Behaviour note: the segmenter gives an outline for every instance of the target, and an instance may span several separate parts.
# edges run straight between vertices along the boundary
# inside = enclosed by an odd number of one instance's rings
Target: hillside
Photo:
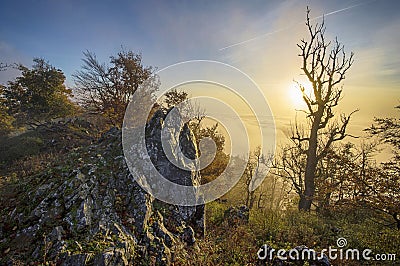
[[[192,248],[196,243],[196,236],[202,237],[204,233],[204,207],[185,207],[169,205],[156,200],[142,190],[134,180],[128,171],[122,151],[120,130],[113,128],[104,133],[98,139],[85,133],[93,126],[89,123],[78,125],[77,121],[61,121],[57,123],[50,123],[15,137],[11,138],[10,147],[17,148],[15,143],[19,143],[24,152],[15,151],[13,161],[4,161],[1,189],[0,251],[2,255],[1,264],[14,265],[26,264],[97,265],[119,265],[146,264],[169,265],[173,259],[174,253],[183,248]],[[187,179],[192,175],[183,171],[174,173],[174,178]],[[159,133],[155,129],[148,141],[156,146],[158,141],[156,137]],[[190,135],[185,138],[188,142],[182,146],[196,145]],[[156,150],[149,150],[150,154],[158,155]]]

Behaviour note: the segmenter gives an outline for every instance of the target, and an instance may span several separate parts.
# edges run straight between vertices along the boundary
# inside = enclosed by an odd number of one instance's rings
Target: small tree
[[[255,150],[250,153],[246,167],[244,172],[242,178],[244,178],[244,183],[246,187],[245,190],[245,203],[248,208],[252,209],[257,198],[256,191],[256,185],[259,180],[257,179],[265,177],[267,173],[266,168],[268,164],[268,160],[270,159],[261,153],[261,148],[259,145]],[[259,200],[261,200],[262,194],[259,195]]]
[[[387,214],[393,218],[398,229],[400,230],[400,118],[375,118],[375,124],[365,130],[373,136],[376,136],[385,143],[391,145],[393,156],[389,162],[382,163],[382,171],[375,181],[373,186],[367,186],[371,192],[369,197],[365,200],[371,208]],[[400,109],[400,106],[395,107]]]
[[[90,110],[105,116],[113,126],[121,126],[123,121],[125,111],[132,95],[136,92],[141,84],[152,76],[154,68],[144,66],[142,60],[142,56],[131,51],[120,51],[116,57],[110,56],[110,65],[99,63],[94,53],[87,51],[84,54],[82,70],[78,71],[73,75],[75,80],[76,87],[80,94],[83,105]]]
[[[7,101],[5,93],[5,87],[2,85],[0,85],[0,136],[9,133],[12,129],[13,128],[12,124],[14,120],[15,119],[11,116],[10,116],[8,112]],[[0,63],[0,71],[6,70],[7,66],[6,64]]]
[[[373,136],[377,136],[385,143],[389,144],[393,148],[392,150],[394,154],[394,159],[400,160],[400,118],[391,118],[375,118],[374,120],[375,124],[365,130]],[[395,107],[395,108],[400,110],[400,105]]]
[[[281,148],[281,153],[276,156],[273,167],[274,169],[273,174],[290,181],[292,187],[299,196],[304,194],[304,175],[305,171],[306,157],[302,151],[296,147],[288,145]]]
[[[0,136],[3,135],[8,134],[13,128],[12,122],[13,123],[14,122],[14,118],[8,113],[7,100],[4,93],[4,88],[1,84],[0,87]]]
[[[376,166],[373,156],[377,149],[377,144],[363,142],[359,147],[351,143],[346,143],[330,149],[325,157],[319,161],[317,169],[316,182],[317,194],[315,198],[318,203],[317,207],[317,211],[324,214],[328,214],[337,209],[351,209],[355,207],[362,207],[364,200],[369,194],[366,184],[373,185],[378,178],[380,170]]]
[[[68,116],[74,112],[75,106],[68,97],[72,97],[72,91],[64,86],[65,77],[62,71],[54,67],[43,59],[35,58],[33,67],[30,69],[22,65],[18,65],[17,69],[21,71],[21,76],[17,77],[14,81],[9,82],[4,89],[4,94],[6,105],[8,109],[8,113],[16,118],[18,124],[33,124],[50,119]]]
[[[306,161],[304,173],[304,191],[301,190],[299,205],[299,210],[310,210],[314,198],[315,190],[315,178],[318,161],[326,155],[333,142],[341,140],[347,136],[346,131],[351,115],[341,115],[340,121],[333,121],[334,115],[333,108],[337,106],[341,98],[343,88],[340,83],[345,79],[345,75],[353,63],[353,52],[348,57],[344,51],[344,46],[335,39],[331,48],[331,42],[325,41],[325,32],[324,19],[321,24],[312,25],[309,15],[310,11],[307,7],[306,25],[309,33],[309,40],[302,40],[298,45],[302,62],[301,68],[313,87],[309,94],[304,85],[299,83],[298,84],[302,93],[304,101],[307,107],[306,113],[306,117],[310,126],[309,130],[299,130],[297,124],[293,131],[291,138],[297,147],[306,157]]]
[[[187,99],[188,95],[188,93],[182,90],[172,89],[172,90],[166,93],[164,102],[166,106],[166,109],[169,109],[178,105]]]

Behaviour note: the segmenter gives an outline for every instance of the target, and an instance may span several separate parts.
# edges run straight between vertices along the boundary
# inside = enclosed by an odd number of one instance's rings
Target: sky
[[[400,104],[400,55],[399,51],[400,35],[400,2],[396,0],[344,0],[336,1],[320,0],[253,1],[70,1],[38,0],[34,1],[2,0],[0,4],[0,62],[7,63],[16,62],[31,66],[33,57],[42,57],[65,72],[67,87],[74,87],[74,82],[71,75],[81,68],[84,51],[89,50],[95,53],[100,61],[105,62],[122,48],[143,54],[143,63],[161,69],[172,64],[188,60],[214,60],[234,66],[248,75],[262,90],[274,115],[278,135],[282,135],[299,113],[295,110],[302,108],[294,91],[294,80],[303,81],[296,43],[308,37],[304,23],[306,6],[310,6],[313,22],[318,22],[325,13],[326,36],[330,39],[336,38],[345,45],[346,51],[355,53],[355,61],[344,82],[344,96],[336,113],[347,113],[359,108],[348,128],[352,134],[362,134],[362,129],[370,125],[374,117],[382,117],[398,115],[393,107]],[[12,71],[2,71],[0,75],[0,83],[5,83],[17,74]]]

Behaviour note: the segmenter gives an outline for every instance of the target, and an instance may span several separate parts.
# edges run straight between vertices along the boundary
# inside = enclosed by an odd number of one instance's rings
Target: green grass
[[[213,202],[206,205],[207,227],[206,237],[197,241],[201,252],[193,254],[183,251],[177,255],[179,263],[190,265],[252,265],[257,263],[257,251],[265,243],[277,250],[282,248],[288,250],[300,245],[305,245],[318,251],[329,247],[336,248],[336,242],[339,237],[347,238],[347,248],[363,250],[367,248],[374,250],[372,254],[393,253],[398,255],[395,263],[399,263],[400,231],[393,228],[389,228],[371,221],[366,213],[355,222],[353,217],[338,213],[339,218],[329,217],[323,217],[314,213],[300,212],[296,210],[274,211],[251,210],[249,224],[242,224],[232,225],[223,220],[223,212],[228,206],[223,203]],[[334,265],[375,265],[374,262],[350,260],[346,261],[338,259],[330,262]],[[378,265],[398,265],[388,261]]]

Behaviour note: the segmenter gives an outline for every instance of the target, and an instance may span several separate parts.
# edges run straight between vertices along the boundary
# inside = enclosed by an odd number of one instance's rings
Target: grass
[[[329,216],[322,216],[313,212],[309,213],[301,212],[290,208],[286,211],[255,209],[251,210],[248,223],[230,224],[224,217],[224,213],[230,206],[239,204],[243,195],[241,190],[233,190],[225,196],[226,201],[215,201],[206,205],[206,234],[204,239],[198,239],[196,245],[187,249],[177,249],[175,256],[175,265],[257,265],[257,252],[263,244],[268,244],[277,250],[282,248],[287,250],[300,245],[305,245],[318,251],[330,246],[335,247],[337,239],[341,237],[346,238],[348,248],[363,250],[367,248],[373,250],[373,254],[397,254],[397,262],[386,262],[387,265],[400,265],[400,231],[377,223],[370,219],[374,215],[367,211],[351,209],[333,213]],[[90,161],[93,154],[85,149],[79,148],[81,139],[66,152],[58,152],[46,147],[50,136],[43,137],[38,131],[28,131],[17,136],[0,138],[0,145],[2,151],[0,155],[0,161],[7,165],[0,177],[0,211],[4,237],[12,237],[18,225],[16,221],[5,220],[16,207],[16,212],[28,215],[37,204],[41,201],[43,196],[38,196],[35,202],[27,196],[26,191],[37,191],[44,184],[54,182],[54,188],[68,178],[73,169],[81,167],[84,161]],[[77,236],[69,235],[68,244],[68,251],[74,254],[85,252],[91,254],[91,259],[99,252],[115,246],[118,240],[115,236],[103,236],[99,234],[89,239],[81,239]],[[338,259],[330,262],[334,265],[375,265],[373,261],[343,261]],[[98,170],[106,175],[110,175],[119,169],[111,164],[98,164]],[[116,202],[117,211],[124,212],[123,198],[117,195]],[[120,151],[116,149],[106,154],[111,158],[117,157]],[[4,254],[8,247],[0,242],[0,255]],[[156,209],[162,213],[169,211],[155,204]],[[15,258],[21,260],[28,259],[22,256]],[[89,169],[83,169],[85,175]],[[72,191],[67,189],[65,193],[71,193]],[[386,265],[382,262],[376,265]],[[49,224],[47,229],[53,228]],[[0,259],[0,263],[6,262]],[[60,141],[61,145],[65,143]]]
[[[332,218],[322,217],[314,213],[300,212],[296,210],[274,211],[251,210],[249,222],[235,225],[229,224],[223,220],[223,211],[228,208],[226,203],[213,202],[206,205],[207,223],[207,232],[205,238],[197,240],[200,252],[194,253],[182,252],[177,256],[179,265],[257,265],[257,251],[263,244],[267,244],[277,250],[282,249],[289,250],[300,245],[305,245],[318,251],[328,247],[337,248],[336,242],[339,237],[346,237],[348,244],[344,249],[349,248],[363,250],[367,248],[372,250],[374,254],[397,254],[397,262],[389,261],[376,264],[372,261],[340,260],[331,260],[332,265],[394,265],[400,262],[399,258],[400,234],[398,230],[380,225],[365,217],[356,223],[349,217]]]

